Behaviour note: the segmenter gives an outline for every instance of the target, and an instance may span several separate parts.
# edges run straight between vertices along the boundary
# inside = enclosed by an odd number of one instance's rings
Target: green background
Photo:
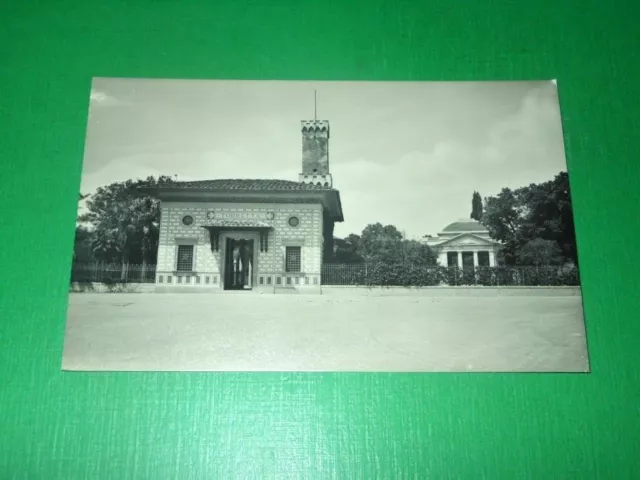
[[[339,1],[83,1],[3,2],[0,11],[0,197],[3,206],[0,221],[0,479],[174,479],[229,478],[452,479],[640,478],[639,385],[640,303],[638,299],[636,240],[639,232],[640,48],[636,2],[608,1]],[[435,80],[558,79],[581,262],[592,372],[588,375],[535,374],[291,374],[61,373],[60,368],[70,260],[91,76],[272,79]]]

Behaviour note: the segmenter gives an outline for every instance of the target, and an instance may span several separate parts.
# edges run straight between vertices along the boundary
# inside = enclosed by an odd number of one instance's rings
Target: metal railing
[[[321,285],[330,286],[434,286],[438,285],[465,286],[580,286],[578,269],[555,266],[523,267],[504,266],[459,268],[461,267],[424,266],[412,264],[323,264],[321,274]],[[71,271],[71,283],[100,283],[107,284],[140,283],[155,283],[156,265],[87,263],[73,265]]]
[[[322,285],[349,286],[434,286],[438,285],[461,286],[577,286],[581,284],[577,268],[572,268],[553,266],[530,266],[458,267],[426,266],[410,264],[324,264],[322,268]]]
[[[85,263],[77,263],[72,265],[71,274],[71,283],[102,283],[107,284],[130,283],[155,283],[156,265],[152,264],[141,265],[127,264]]]

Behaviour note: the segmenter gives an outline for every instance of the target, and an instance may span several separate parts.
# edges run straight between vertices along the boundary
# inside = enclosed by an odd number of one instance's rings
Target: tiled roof
[[[443,229],[443,232],[453,233],[460,232],[486,232],[487,228],[479,222],[475,220],[471,219],[462,219],[457,221],[450,224]]]
[[[228,191],[323,191],[332,190],[332,188],[328,187],[286,180],[268,179],[216,179],[214,180],[191,181],[185,182],[175,182],[166,186],[166,188],[202,189],[206,189]]]

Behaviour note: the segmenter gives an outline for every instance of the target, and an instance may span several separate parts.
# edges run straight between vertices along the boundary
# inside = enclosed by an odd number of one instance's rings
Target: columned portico
[[[464,268],[477,267],[491,267],[496,265],[496,255],[501,247],[500,243],[493,240],[484,226],[477,221],[464,219],[447,226],[435,237],[430,238],[425,242],[438,254],[438,261],[441,266]]]

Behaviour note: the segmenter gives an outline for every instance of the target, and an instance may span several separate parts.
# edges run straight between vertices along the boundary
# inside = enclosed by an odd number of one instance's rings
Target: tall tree
[[[505,243],[504,255],[507,264],[523,263],[525,258],[532,259],[531,254],[518,254],[530,242],[537,239],[547,240],[555,243],[565,261],[577,262],[577,256],[573,218],[567,172],[560,172],[553,180],[538,184],[533,184],[514,190],[505,188],[495,197],[490,197],[485,200],[482,222],[488,229],[492,237]],[[536,248],[539,248],[542,244],[538,243]],[[549,258],[555,258],[552,254]]]
[[[527,208],[527,213],[523,227],[523,233],[528,238],[534,238],[538,237],[556,242],[563,256],[568,260],[577,263],[577,253],[575,231],[568,176],[566,172],[560,172],[553,180],[539,184],[530,186],[523,191],[523,201]]]
[[[104,262],[146,263],[154,260],[157,254],[157,246],[159,234],[160,208],[158,200],[149,196],[141,196],[136,188],[143,186],[156,186],[174,182],[169,176],[162,176],[157,179],[149,177],[145,180],[130,180],[115,183],[99,188],[87,201],[88,212],[79,217],[79,221],[91,224],[93,228],[91,244],[96,258]]]
[[[472,198],[472,209],[471,213],[470,218],[479,221],[481,221],[483,213],[483,206],[482,199],[479,192],[475,191],[474,190]]]

